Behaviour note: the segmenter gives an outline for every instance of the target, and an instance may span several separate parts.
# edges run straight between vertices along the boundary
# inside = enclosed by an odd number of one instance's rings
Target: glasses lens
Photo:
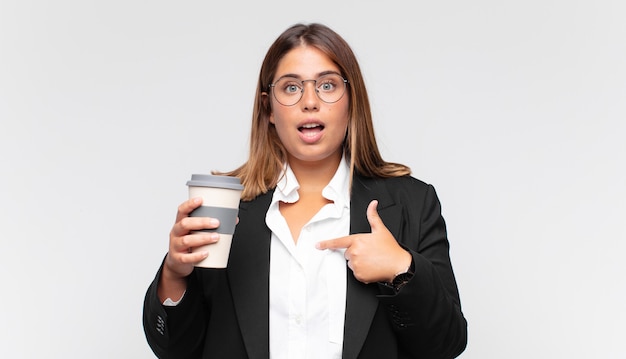
[[[277,101],[283,105],[290,106],[299,102],[304,92],[304,82],[313,82],[313,80],[307,80],[303,81],[292,77],[284,77],[273,83],[273,92]],[[316,94],[321,100],[327,103],[333,103],[339,101],[345,92],[346,82],[339,74],[328,74],[321,77],[314,81]]]
[[[317,93],[320,99],[325,102],[329,103],[333,103],[338,101],[343,95],[345,91],[345,81],[340,75],[336,74],[331,74],[320,77],[316,82],[316,87]]]
[[[286,106],[290,106],[295,104],[299,101],[302,96],[303,92],[303,86],[302,81],[295,78],[289,77],[283,77],[276,82],[273,87],[274,96],[278,102]]]

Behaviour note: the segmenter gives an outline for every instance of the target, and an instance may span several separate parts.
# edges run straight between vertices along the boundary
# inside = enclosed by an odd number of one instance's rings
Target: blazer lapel
[[[269,358],[269,261],[271,232],[265,223],[265,215],[272,198],[273,190],[250,202],[244,202],[240,203],[239,221],[234,234],[227,270],[234,306],[244,342],[250,359]]]
[[[373,318],[378,306],[378,287],[376,283],[366,285],[355,278],[352,271],[348,271],[343,353],[343,359],[355,359],[359,354],[370,328]],[[355,175],[353,181],[350,212],[351,218],[350,234],[372,232],[366,216],[367,207],[371,201],[375,199],[379,201],[378,212],[386,226],[397,239],[400,227],[400,209],[395,205],[393,200],[384,186],[379,180],[360,177]]]

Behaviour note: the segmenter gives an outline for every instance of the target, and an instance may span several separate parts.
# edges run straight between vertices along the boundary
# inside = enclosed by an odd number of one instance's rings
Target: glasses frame
[[[332,104],[337,102],[342,99],[346,92],[347,86],[350,82],[338,73],[332,72],[327,74],[322,75],[316,79],[299,80],[302,86],[299,97],[298,97],[297,101],[292,104],[288,105],[283,103],[277,98],[276,94],[273,90],[277,82],[287,77],[293,77],[291,76],[285,76],[281,77],[274,82],[268,85],[269,90],[273,93],[273,95],[277,102],[284,106],[291,107],[289,106],[294,106],[299,103],[303,96],[305,89],[304,82],[313,82],[316,95],[321,101],[325,103]],[[317,88],[317,83],[320,79],[330,75],[336,75],[341,78],[344,86],[343,91],[341,95],[337,100],[333,101],[327,101],[321,98],[319,91]]]

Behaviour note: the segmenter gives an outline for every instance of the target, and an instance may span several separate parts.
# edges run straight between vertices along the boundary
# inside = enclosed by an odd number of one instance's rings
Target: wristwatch
[[[392,282],[381,282],[385,287],[393,289],[395,293],[398,293],[402,287],[408,283],[412,279],[414,275],[414,266],[413,261],[405,272],[399,273],[395,276]]]

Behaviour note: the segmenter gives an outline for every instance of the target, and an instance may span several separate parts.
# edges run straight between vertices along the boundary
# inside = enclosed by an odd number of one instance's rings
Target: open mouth
[[[325,128],[324,127],[323,125],[314,123],[309,123],[311,124],[306,124],[298,128],[298,132],[299,131],[306,134],[307,133],[316,133],[321,131]]]

